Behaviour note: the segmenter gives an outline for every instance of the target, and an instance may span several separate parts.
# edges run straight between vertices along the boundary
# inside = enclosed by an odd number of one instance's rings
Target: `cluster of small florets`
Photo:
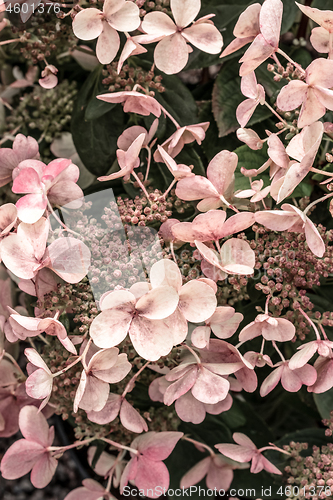
[[[6,132],[10,133],[14,130],[19,128],[20,133],[38,138],[42,137],[49,144],[63,131],[69,130],[74,101],[77,93],[77,83],[65,80],[53,89],[47,90],[38,86],[34,87],[33,91],[24,95],[20,100],[18,104],[6,119]],[[42,155],[46,156],[51,154],[46,147]]]
[[[289,81],[294,80],[304,80],[305,78],[303,73],[297,68],[292,64],[289,61],[285,67],[281,65],[279,66],[276,64],[268,64],[267,67],[268,71],[274,73],[274,81],[279,82],[283,79],[285,79]]]
[[[144,1],[140,1],[140,5],[137,1],[137,3],[140,8],[140,15],[141,17],[145,16],[148,12],[157,11],[167,13],[170,11],[170,0],[142,0]]]
[[[255,286],[257,290],[261,290],[266,295],[275,295],[271,301],[276,315],[280,315],[284,309],[293,309],[301,305],[302,309],[311,310],[313,305],[305,292],[315,285],[320,287],[320,279],[333,272],[333,247],[328,245],[333,239],[333,231],[327,231],[324,227],[319,225],[318,229],[326,245],[326,251],[322,260],[315,256],[309,249],[303,234],[284,232],[277,234],[254,224],[253,229],[257,234],[257,239],[249,242],[256,255],[256,267],[258,274],[254,277],[261,280]]]
[[[123,66],[119,74],[117,71],[118,62],[111,62],[102,72],[103,78],[102,83],[107,86],[110,92],[119,91],[131,91],[135,85],[139,85],[150,91],[156,91],[160,93],[166,91],[161,82],[163,78],[161,75],[155,75],[153,70],[146,71],[139,67],[132,67],[127,64]]]
[[[331,498],[333,490],[333,442],[321,447],[313,446],[312,455],[304,457],[301,453],[308,448],[308,444],[291,442],[288,446],[284,446],[285,450],[291,453],[290,465],[285,468],[285,472],[288,476],[287,481],[291,486],[288,498],[294,500],[312,499],[317,500]],[[286,486],[285,491],[289,491]]]
[[[113,227],[112,212],[118,211],[122,222],[124,225],[145,226],[155,226],[164,222],[170,217],[172,216],[173,204],[173,197],[168,197],[166,199],[158,189],[153,191],[149,190],[150,204],[145,195],[137,196],[133,199],[117,197],[117,204],[110,202],[110,208],[105,208],[105,215],[102,217],[109,228]]]
[[[52,57],[52,60],[59,55],[64,53],[64,46],[68,52],[77,45],[78,41],[74,34],[70,24],[62,23],[52,11],[52,15],[42,16],[39,15],[32,18],[30,26],[28,30],[23,32],[23,39],[27,42],[21,42],[20,51],[25,60],[32,64],[36,64],[40,61],[44,61],[47,58]],[[13,28],[14,32],[18,29]]]

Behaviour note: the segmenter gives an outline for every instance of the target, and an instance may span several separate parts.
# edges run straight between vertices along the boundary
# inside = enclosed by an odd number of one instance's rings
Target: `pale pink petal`
[[[182,31],[182,36],[190,43],[200,50],[207,53],[212,54],[216,54],[220,52],[222,48],[223,42],[222,36],[218,29],[213,25],[207,23],[203,23],[194,25]]]
[[[192,332],[191,337],[191,341],[194,346],[200,348],[206,348],[209,342],[211,329],[207,326],[200,326],[195,328]]]
[[[234,234],[243,231],[255,223],[255,217],[253,213],[247,212],[242,212],[234,215],[228,218],[221,229],[220,238]]]
[[[141,26],[144,32],[148,33],[149,35],[166,36],[174,34],[176,31],[176,26],[170,17],[166,14],[162,12],[151,12],[146,14],[143,21]]]
[[[157,45],[154,52],[154,60],[157,68],[167,74],[174,74],[178,73],[186,66],[188,59],[188,46],[183,36],[179,32],[168,36],[161,40]]]
[[[326,250],[324,241],[322,239],[317,228],[315,226],[308,217],[305,226],[305,231],[306,241],[310,249],[316,256],[322,258]]]
[[[117,144],[118,148],[126,152],[138,136],[145,133],[145,137],[144,144],[146,144],[148,135],[146,130],[144,127],[135,125],[128,128],[120,135],[117,141]]]
[[[193,178],[185,178],[180,180],[177,185],[176,190],[176,196],[185,201],[199,200],[203,198],[207,198],[211,197],[215,199],[218,198],[219,202],[219,194],[215,187],[209,180],[204,177],[198,175]]]
[[[300,113],[298,121],[297,127],[302,128],[308,125],[310,125],[314,122],[320,119],[326,112],[326,108],[319,100],[316,93],[315,88],[309,87],[307,93],[306,99],[303,104]]]
[[[32,398],[37,399],[43,399],[47,397],[51,394],[53,385],[53,378],[51,374],[40,368],[39,368],[30,375],[26,381],[25,385],[27,394]]]
[[[248,36],[250,37],[241,38],[237,38],[232,41],[224,50],[220,56],[221,58],[231,54],[237,51],[248,43],[252,42],[254,40],[254,36]]]
[[[173,339],[170,326],[162,320],[150,320],[143,317],[137,316],[130,326],[129,333],[133,346],[139,355],[150,361],[157,361],[162,356],[166,356],[171,350],[173,346]]]
[[[221,256],[221,260],[223,269],[228,272],[239,274],[252,274],[255,263],[255,255],[249,244],[246,241],[234,238],[228,240],[223,244],[220,252]]]
[[[181,273],[176,263],[172,260],[166,259],[162,259],[157,262],[151,267],[150,274],[150,281],[153,288],[163,285],[171,286],[177,291],[181,288],[182,284],[182,278]]]
[[[197,371],[198,371],[196,366],[192,367],[185,375],[178,380],[171,384],[166,390],[164,394],[164,404],[169,406],[176,400],[180,397],[187,393],[193,386],[196,381],[197,377]]]
[[[199,462],[186,473],[181,479],[180,484],[180,488],[184,488],[186,489],[193,485],[194,485],[201,481],[207,474],[211,465],[211,457],[209,456]]]
[[[194,424],[199,424],[203,422],[206,416],[205,405],[201,402],[194,398],[190,391],[176,400],[175,405],[175,409],[177,414],[182,421],[186,422],[190,422]]]
[[[253,150],[257,150],[262,149],[263,145],[262,141],[256,132],[251,129],[241,128],[239,128],[236,133],[238,139],[246,144]]]
[[[238,161],[238,157],[235,153],[224,150],[217,154],[210,162],[207,168],[207,176],[209,180],[215,187],[219,194],[223,194],[231,183],[233,179],[233,175],[236,169]],[[202,199],[201,195],[198,199]],[[188,180],[191,182],[191,179]]]
[[[328,53],[329,51],[329,32],[325,29],[321,27],[315,27],[317,28],[313,28],[311,32],[310,41],[315,50],[320,53]]]
[[[73,209],[80,208],[82,204],[83,198],[83,193],[81,188],[77,184],[72,182],[68,180],[62,180],[64,181],[57,182],[51,187],[48,193],[48,197],[49,201],[52,205],[57,205],[61,207],[69,208]]]
[[[154,320],[160,320],[169,316],[175,311],[179,301],[178,292],[171,286],[158,286],[150,291],[139,299],[136,304],[136,309],[140,315],[146,318]]]
[[[297,370],[290,370],[290,368],[286,365],[284,365],[281,377],[281,384],[286,391],[291,392],[298,392],[302,386],[302,382],[300,378],[297,374]],[[316,375],[316,370],[312,367],[314,371]],[[316,377],[315,375],[314,382],[316,378]],[[301,369],[304,368],[303,366]]]
[[[195,383],[191,390],[193,396],[200,401],[204,403],[213,404],[225,399],[228,393],[230,386],[229,382],[225,379],[211,372],[202,366],[199,370],[196,382]]]
[[[231,444],[218,444],[214,446],[224,455],[229,458],[238,462],[244,463],[250,461],[254,454],[254,450],[250,448],[242,446]]]
[[[20,430],[22,434],[27,440],[35,442],[45,447],[49,446],[49,427],[46,419],[42,413],[34,406],[24,406],[20,412],[19,419],[19,424]]]
[[[138,489],[142,491],[144,495],[150,498],[158,498],[160,495],[157,487],[160,487],[163,492],[163,488],[168,489],[169,485],[169,474],[168,470],[166,466],[163,462],[153,462],[145,457],[146,456],[141,456],[138,462],[137,473],[135,477],[135,483]]]
[[[127,429],[132,432],[140,434],[144,431],[146,432],[148,431],[148,427],[145,421],[136,409],[124,399],[121,406],[120,413],[120,420],[122,425]]]
[[[201,6],[201,0],[171,0],[170,4],[173,16],[178,27],[184,28],[190,24],[195,18],[198,14],[200,10]]]
[[[254,3],[256,4],[251,5],[244,10],[239,17],[237,22],[234,28],[233,33],[235,37],[240,38],[254,37],[258,35],[260,31],[259,21],[259,17],[260,11],[262,7],[259,3]]]
[[[80,11],[75,17],[73,23],[73,32],[79,39],[84,40],[92,40],[98,37],[102,33],[103,29],[102,13],[100,10],[93,8],[89,8]]]
[[[69,283],[77,283],[85,277],[89,269],[91,256],[90,251],[86,245],[81,241],[71,237],[63,237],[56,240],[48,247],[44,257],[44,259],[50,259],[50,264],[47,266],[52,269],[56,274]]]
[[[325,358],[319,357],[315,362],[314,366],[317,372],[317,379],[313,385],[307,388],[309,392],[313,392],[318,394],[323,393],[327,391],[332,388],[333,382],[333,358]]]
[[[31,482],[35,488],[39,488],[41,489],[48,485],[52,478],[58,465],[58,461],[53,457],[51,457],[49,453],[45,452],[39,460],[34,466],[32,470],[30,478]]]
[[[103,23],[103,30],[98,39],[96,46],[96,55],[98,59],[101,64],[107,64],[111,63],[116,56],[120,45],[120,39],[117,31],[104,21]]]
[[[264,397],[276,387],[280,380],[283,372],[283,365],[280,365],[279,367],[272,371],[268,377],[266,377],[262,384],[260,389],[260,393],[261,397]]]
[[[269,210],[265,211],[255,212],[255,220],[269,229],[277,231],[284,231],[290,228],[297,220],[297,216],[292,213],[293,212],[288,212],[284,210],[278,210],[270,211]]]
[[[215,311],[217,304],[217,300],[213,289],[208,285],[202,282],[195,280],[191,280],[182,287],[179,293],[179,308],[187,320],[194,323],[199,323],[209,318]]]
[[[126,1],[121,7],[120,9],[115,12],[111,13],[110,2],[106,2],[106,4],[103,9],[104,13],[105,12],[108,23],[116,30],[123,32],[128,31],[128,32],[136,30],[140,24],[139,10],[138,6],[134,3],[130,1]]]
[[[47,206],[47,201],[46,197],[42,194],[28,194],[18,200],[16,204],[17,211],[19,219],[23,222],[30,224],[37,222],[43,215]]]
[[[230,338],[234,334],[243,318],[243,315],[240,313],[235,313],[235,311],[232,307],[228,306],[219,306],[216,310],[212,317],[208,320],[211,328],[213,332],[218,338],[223,339]]]
[[[44,256],[48,236],[50,225],[49,221],[45,218],[41,218],[37,223],[31,224],[22,223],[18,226],[17,230],[17,234],[20,238],[24,239],[33,247],[36,259],[39,260]]]
[[[282,19],[283,8],[283,4],[281,0],[266,0],[263,4],[260,13],[259,17],[260,25],[260,30],[266,41],[273,47],[278,47],[279,42],[281,25]]]
[[[263,322],[262,333],[263,337],[267,340],[273,340],[281,342],[289,341],[293,339],[295,335],[295,327],[291,322],[284,318],[274,318],[277,324],[272,325],[267,321]]]
[[[101,296],[99,303],[100,308],[102,311],[120,306],[121,305],[123,306],[122,309],[125,309],[130,313],[134,311],[135,301],[136,303],[135,297],[130,291],[124,290],[118,290],[111,292],[107,292]]]
[[[108,399],[104,407],[99,411],[88,411],[87,416],[89,420],[100,425],[104,425],[113,421],[117,417],[120,410],[121,402],[122,402],[121,395],[110,393]]]
[[[132,315],[127,312],[120,309],[109,309],[100,313],[93,321],[90,327],[90,335],[95,345],[101,348],[109,348],[117,345],[124,340],[128,332],[132,319]]]
[[[31,279],[36,275],[39,265],[39,261],[35,258],[35,254],[34,250],[30,244],[16,234],[12,234],[5,238],[1,241],[1,259],[8,269],[21,279]]]
[[[310,360],[317,350],[317,346],[316,342],[310,342],[306,344],[301,345],[302,349],[301,349],[293,355],[289,362],[289,367],[292,371],[293,370],[300,368],[303,366]]]
[[[188,331],[188,326],[187,321],[182,313],[178,307],[173,314],[163,320],[164,324],[169,327],[170,331],[172,332],[173,344],[174,346],[179,344],[183,342],[186,338]]]
[[[242,63],[239,73],[241,77],[246,75],[257,68],[263,62],[274,53],[274,49],[265,39],[261,33],[255,39],[251,45],[240,60]]]
[[[214,250],[213,250],[203,243],[195,240],[194,242],[197,248],[204,259],[210,264],[219,268],[220,269],[222,269],[221,264],[220,255]]]
[[[92,375],[87,375],[83,394],[79,402],[78,406],[88,412],[93,410],[97,412],[103,409],[108,399],[109,391],[109,384],[103,381],[98,379]],[[83,371],[82,376],[86,373]]]
[[[117,358],[116,362],[111,369],[97,370],[94,371],[94,375],[98,378],[106,382],[114,384],[118,383],[126,377],[130,371],[132,367],[131,363],[127,360],[127,356],[125,353],[121,353]],[[109,349],[106,351],[110,351]]]
[[[236,112],[236,116],[237,120],[241,127],[245,127],[248,122],[250,119],[259,103],[257,100],[252,99],[248,99],[244,101],[237,107]]]
[[[313,385],[316,381],[317,377],[317,373],[315,368],[312,366],[307,364],[295,370],[294,370],[300,379],[301,379],[302,383],[308,386]]]
[[[165,460],[171,454],[179,439],[183,436],[182,432],[166,432],[150,432],[146,434],[142,435],[138,437],[132,442],[131,446],[139,450],[139,452],[152,461],[156,461]]]
[[[273,162],[283,168],[288,168],[289,164],[289,159],[288,157],[289,151],[286,152],[286,150],[282,142],[279,137],[275,134],[271,134],[268,139],[268,153]],[[289,147],[292,141],[291,140],[288,146]],[[298,135],[294,136],[298,138]]]
[[[218,415],[223,412],[228,411],[231,407],[233,403],[233,399],[229,393],[226,398],[224,400],[212,405],[210,404],[205,404],[204,406],[207,413],[214,415]]]
[[[37,442],[21,439],[13,443],[3,456],[1,463],[1,472],[4,479],[16,479],[23,476],[29,472],[38,461],[40,457],[44,452],[44,447]]]
[[[332,11],[328,10],[321,10],[300,4],[296,2],[296,4],[304,14],[330,32],[333,32],[333,16]]]
[[[146,49],[138,43],[136,43],[132,40],[134,39],[128,38],[119,57],[119,59],[117,69],[118,74],[119,74],[124,63],[131,55],[138,55],[147,52],[147,49]],[[118,144],[118,148],[119,147],[123,148]]]
[[[333,91],[325,88],[314,86],[313,90],[319,102],[329,110],[333,110]]]
[[[277,98],[277,104],[278,108],[284,111],[290,111],[295,109],[299,107],[303,102],[306,98],[308,89],[308,85],[304,82],[299,80],[293,80],[282,88]]]

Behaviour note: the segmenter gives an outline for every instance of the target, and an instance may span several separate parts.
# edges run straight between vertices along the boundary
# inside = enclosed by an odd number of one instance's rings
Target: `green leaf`
[[[93,97],[88,103],[85,113],[85,119],[88,120],[94,120],[99,118],[111,110],[111,109],[115,107],[117,105],[114,103],[109,103],[100,100],[95,97]]]
[[[119,135],[123,132],[125,121],[125,116],[121,106],[108,105],[110,110],[96,118],[87,120],[86,115],[87,108],[91,100],[94,99],[98,91],[101,74],[101,70],[98,66],[89,76],[82,87],[75,102],[72,117],[71,128],[74,144],[79,155],[86,168],[93,174],[98,176],[105,175],[110,168],[116,157],[117,141]],[[90,105],[89,112],[89,116],[94,115],[97,109]]]
[[[325,392],[326,393],[316,394],[314,392],[313,396],[315,403],[320,414],[323,419],[330,419],[330,412],[333,411],[333,388],[332,388]]]
[[[235,64],[235,58],[224,63],[219,74],[216,79],[213,90],[212,99],[212,107],[214,115],[219,131],[219,137],[223,137],[236,130],[240,127],[236,118],[236,110],[239,104],[245,99],[240,90],[241,79],[239,76],[239,69],[238,64]],[[266,119],[271,116],[271,111],[265,106],[259,105],[252,116],[247,125],[249,127]]]
[[[171,113],[178,123],[182,126],[193,124],[197,122],[197,107],[194,98],[189,90],[176,75],[163,75],[163,79],[161,83],[166,90],[162,93],[155,92],[155,96],[156,100],[165,107],[167,111]]]

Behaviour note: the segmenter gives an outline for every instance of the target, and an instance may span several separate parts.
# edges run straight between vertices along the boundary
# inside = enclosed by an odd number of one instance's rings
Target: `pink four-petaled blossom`
[[[176,195],[181,199],[186,201],[201,200],[197,206],[198,210],[205,212],[209,210],[218,208],[228,204],[225,198],[231,195],[233,190],[234,173],[236,169],[238,161],[238,157],[235,153],[224,150],[215,155],[207,167],[207,178],[197,175],[193,178],[186,178],[179,181],[176,190]]]
[[[12,171],[23,161],[29,159],[39,159],[39,147],[37,141],[30,136],[26,137],[19,133],[15,138],[13,143],[12,148],[0,148],[0,187],[12,181]]]
[[[171,0],[171,9],[175,22],[166,14],[162,12],[152,12],[147,14],[142,23],[142,28],[145,33],[156,37],[152,40],[147,41],[159,41],[154,52],[154,60],[158,69],[168,74],[178,73],[186,66],[188,59],[188,54],[191,49],[187,43],[190,43],[202,51],[213,54],[219,53],[223,44],[222,36],[213,23],[206,18],[200,19],[188,27],[194,20],[200,10],[201,4],[201,0]]]
[[[282,204],[282,210],[269,210],[257,212],[255,214],[255,218],[257,222],[272,230],[279,231],[284,231],[301,233],[305,233],[306,241],[310,249],[316,256],[321,257],[325,254],[325,245],[317,229],[310,219],[298,208],[289,204]]]
[[[131,292],[132,286],[129,291],[123,290],[115,291],[108,294],[100,305],[102,311],[93,321],[90,328],[90,335],[96,345],[101,348],[107,348],[115,346],[124,340],[128,332],[135,349],[145,360],[156,361],[161,356],[168,354],[174,345],[174,340],[171,325],[167,323],[167,318],[175,312],[179,301],[178,294],[172,286],[159,286],[138,298]]]
[[[192,331],[191,340],[193,345],[199,348],[209,347],[210,334],[211,330],[218,338],[223,339],[229,338],[234,334],[243,318],[242,314],[238,312],[236,313],[234,308],[229,306],[218,306],[212,316],[205,321],[205,326],[198,326]]]
[[[320,119],[326,113],[326,109],[333,110],[333,91],[329,89],[333,88],[333,61],[320,58],[313,61],[307,68],[305,72],[305,81],[299,80],[292,80],[286,86],[281,89],[277,99],[277,107],[283,111],[291,111],[301,106],[298,122],[298,127],[302,128]]]
[[[166,466],[163,462],[171,453],[179,440],[183,436],[182,432],[149,432],[136,438],[131,444],[132,451],[131,454],[131,459],[128,463],[123,473],[120,485],[120,492],[123,493],[125,487],[129,481],[133,481],[139,490],[143,490],[144,494],[150,498],[156,498],[162,494],[163,488],[168,489],[170,479],[168,470]],[[157,486],[161,488],[160,495],[158,491]]]
[[[314,341],[308,342],[298,347],[298,352],[293,355],[290,360],[289,365],[290,369],[295,369],[300,368],[306,364],[312,357],[316,352],[323,358],[329,358],[333,357],[332,354],[333,342],[329,340],[321,340],[319,339]]]
[[[43,215],[48,204],[49,203],[62,206],[66,204],[66,208],[79,208],[82,204],[83,192],[76,183],[79,177],[79,168],[69,160],[60,158],[52,161],[47,165],[40,161],[36,160],[26,160],[21,162],[13,172],[13,192],[17,194],[23,194],[28,193],[19,200],[16,204],[18,215],[21,221],[31,224],[37,222]]]
[[[80,40],[92,40],[98,37],[96,48],[96,54],[98,59],[101,64],[109,64],[115,57],[118,51],[120,44],[120,39],[117,31],[127,32],[136,30],[140,26],[139,9],[134,2],[122,0],[105,0],[103,7],[103,12],[95,8],[88,8],[80,11],[75,17],[73,23],[73,32]]]
[[[193,243],[195,240],[203,242],[212,240],[215,241],[239,232],[243,231],[252,225],[255,220],[253,213],[247,212],[238,213],[226,220],[226,212],[222,210],[210,210],[195,217],[192,222],[179,222],[172,225],[171,231],[175,239],[186,242]]]
[[[217,444],[215,446],[222,454],[235,461],[243,463],[251,461],[251,473],[258,473],[264,470],[274,474],[282,474],[280,470],[263,456],[261,450],[263,449],[258,449],[252,441],[245,434],[239,433],[234,433],[233,438],[237,445],[233,444]]]
[[[239,105],[236,110],[236,117],[241,127],[245,127],[248,122],[253,114],[256,108],[259,104],[263,105],[265,101],[265,91],[262,85],[258,84],[256,78],[255,74],[256,73],[252,72],[242,77],[241,82],[241,93],[248,98]]]
[[[90,421],[100,425],[104,425],[113,421],[119,414],[120,421],[123,426],[130,431],[135,433],[140,434],[144,431],[147,432],[148,428],[147,424],[140,414],[126,399],[126,398],[119,394],[110,393],[105,405],[101,410],[97,411],[92,410],[87,412],[87,417]]]
[[[316,50],[321,53],[329,53],[329,58],[332,59],[333,53],[332,35],[333,31],[333,12],[329,10],[325,10],[325,11],[299,4],[300,3],[295,2],[302,12],[315,22],[321,26],[319,27],[313,28],[310,39],[311,43]]]
[[[181,151],[185,145],[191,143],[195,140],[200,146],[205,137],[205,133],[209,126],[209,122],[203,122],[197,124],[189,125],[178,128],[161,146],[172,158],[176,157]],[[162,157],[158,149],[154,154],[154,160],[157,162],[163,162]]]
[[[255,255],[248,242],[235,238],[231,238],[222,245],[219,252],[209,247],[205,244],[196,240],[194,242],[197,248],[205,261],[201,267],[205,275],[215,281],[225,279],[228,274],[234,274],[249,275],[254,272],[255,259]]]
[[[131,112],[145,116],[147,116],[151,113],[158,118],[161,114],[161,107],[157,100],[150,96],[141,93],[136,91],[124,91],[120,92],[116,92],[103,94],[96,96],[100,100],[111,103],[124,103],[123,109],[125,113]]]
[[[57,461],[49,450],[54,438],[54,427],[49,428],[45,416],[34,406],[24,406],[20,412],[19,419],[19,426],[24,438],[17,441],[7,450],[1,462],[1,470],[2,476],[6,479],[16,479],[23,476],[31,471],[30,479],[33,485],[37,488],[43,488],[51,481],[57,466]]]
[[[254,321],[245,326],[239,334],[239,339],[241,343],[250,340],[261,335],[266,340],[283,342],[292,340],[295,335],[295,327],[291,322],[284,318],[276,318],[272,317],[267,314],[259,314]]]
[[[6,238],[1,241],[0,248],[1,258],[8,269],[21,279],[31,279],[35,277],[39,270],[48,267],[64,280],[69,283],[77,283],[83,279],[87,273],[90,265],[91,254],[87,246],[80,240],[70,237],[62,237],[55,240],[46,249],[46,243],[49,230],[49,224],[48,220],[42,217],[39,221],[34,224],[28,224],[22,223],[18,226],[16,234],[11,234]]]
[[[306,364],[299,368],[291,369],[289,365],[290,360],[278,362],[274,367],[275,369],[269,374],[263,382],[260,389],[260,394],[263,398],[274,389],[281,379],[281,384],[284,389],[289,392],[297,392],[301,389],[302,385],[312,386],[316,382],[317,376],[316,370],[313,366]]]
[[[123,177],[125,181],[129,180],[131,172],[132,174],[135,167],[136,169],[140,164],[140,160],[139,156],[141,149],[146,137],[144,133],[141,133],[133,142],[126,151],[119,149],[117,151],[117,157],[120,168],[119,171],[106,176],[99,177],[98,180],[101,181],[106,181],[116,179],[120,177]]]
[[[93,355],[82,372],[79,385],[77,389],[74,401],[74,412],[81,408],[87,411],[97,411],[102,410],[108,400],[110,383],[115,384],[123,380],[130,371],[132,366],[128,361],[125,353],[119,354],[119,349],[113,347],[109,349],[102,349]]]

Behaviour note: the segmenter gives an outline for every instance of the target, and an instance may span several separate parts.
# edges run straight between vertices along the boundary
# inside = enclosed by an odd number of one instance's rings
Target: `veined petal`
[[[173,342],[172,329],[162,320],[150,320],[141,316],[137,316],[133,321],[130,328],[129,333],[133,346],[139,355],[150,361],[157,361],[162,356],[166,356],[171,350],[173,346]]]
[[[223,39],[221,34],[217,28],[213,25],[206,23],[197,24],[183,30],[182,34],[185,39],[200,50],[212,54],[216,54],[220,52],[222,48],[223,44]]]
[[[260,30],[266,41],[273,47],[278,47],[280,35],[281,26],[283,9],[283,4],[281,0],[266,0],[263,4],[261,8],[259,17],[260,25]]]
[[[326,112],[326,107],[318,100],[316,89],[309,87],[307,93],[306,99],[303,103],[298,120],[298,127],[302,128],[315,122],[321,118]]]
[[[282,88],[277,98],[277,104],[278,108],[284,111],[290,111],[295,109],[299,107],[303,102],[306,98],[308,86],[305,82],[298,80],[293,80]]]
[[[116,309],[109,309],[102,312],[94,319],[90,327],[90,335],[96,345],[101,348],[109,348],[117,345],[125,339],[132,320],[132,315],[118,308]]]
[[[52,478],[58,465],[58,461],[47,452],[45,452],[34,466],[32,470],[30,478],[32,483],[35,488],[43,488],[48,485]]]
[[[18,200],[16,204],[19,219],[23,222],[30,224],[36,223],[43,215],[47,206],[47,198],[42,194],[27,194]]]
[[[263,62],[274,53],[274,49],[265,39],[261,33],[255,39],[251,45],[240,60],[242,63],[239,74],[240,76],[244,76],[257,68]]]
[[[262,7],[258,2],[246,8],[244,12],[240,15],[236,24],[234,28],[233,33],[235,37],[243,39],[249,37],[254,37],[258,35],[260,31],[259,19],[260,11]]]
[[[96,47],[96,55],[98,59],[101,64],[108,64],[113,61],[118,51],[120,44],[120,39],[118,34],[116,30],[106,22],[103,22],[103,32],[99,35]]]
[[[130,32],[135,30],[139,27],[140,23],[139,10],[138,6],[134,3],[130,1],[126,1],[121,7],[120,9],[115,12],[111,13],[107,5],[104,10],[108,23],[115,29],[122,32],[126,31]]]
[[[177,291],[181,288],[182,284],[182,278],[181,273],[176,263],[172,260],[166,259],[162,259],[157,262],[151,267],[150,274],[150,281],[153,288],[163,285],[171,286]]]
[[[93,8],[89,8],[83,10],[76,14],[75,18],[73,22],[73,31],[76,37],[82,40],[92,40],[98,37],[102,33],[103,29],[103,24],[102,20],[103,14],[100,10]]]
[[[327,30],[329,32],[333,32],[333,12],[329,10],[321,10],[307,6],[295,2],[296,4],[304,14]]]
[[[164,36],[168,36],[173,34],[177,31],[177,27],[170,17],[166,14],[162,12],[151,12],[146,15],[142,23],[142,28],[147,34],[151,35]]]
[[[193,178],[185,178],[180,180],[177,185],[176,190],[176,196],[183,200],[188,201],[199,200],[203,198],[219,198],[219,193],[210,180],[202,176],[197,175]]]
[[[201,6],[201,0],[171,0],[170,4],[173,16],[178,27],[184,28],[190,24],[195,18],[198,14],[200,10]]]
[[[178,73],[186,66],[188,59],[188,47],[184,37],[180,33],[176,32],[174,34],[167,36],[160,41],[157,45],[154,52],[154,60],[157,68],[167,74],[174,74]]]
[[[154,288],[139,299],[138,300],[135,307],[139,314],[139,315],[152,320],[159,320],[169,317],[175,310],[179,301],[179,297],[177,292],[174,287],[165,285]]]
[[[238,157],[235,153],[225,150],[224,150],[215,155],[214,157],[210,162],[207,168],[207,176],[209,180],[217,190],[219,194],[223,194],[226,190],[232,181],[234,173],[236,169],[238,161]],[[202,199],[201,195],[198,199]],[[191,182],[191,179],[188,180]]]
[[[182,287],[179,293],[179,308],[184,315],[187,321],[195,323],[199,323],[211,317],[215,310],[217,305],[217,300],[213,289],[208,285],[202,282],[195,280],[191,280]]]

